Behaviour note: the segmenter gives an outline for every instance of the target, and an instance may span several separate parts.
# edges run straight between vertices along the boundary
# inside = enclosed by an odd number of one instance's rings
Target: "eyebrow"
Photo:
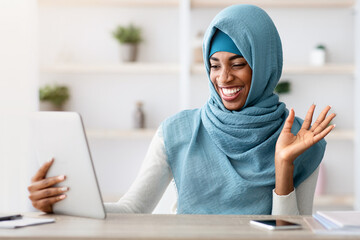
[[[239,55],[235,55],[233,56],[232,56],[228,59],[231,60],[232,60],[240,58],[244,58],[244,57]],[[214,57],[210,57],[210,60],[217,61],[219,61],[219,59]]]

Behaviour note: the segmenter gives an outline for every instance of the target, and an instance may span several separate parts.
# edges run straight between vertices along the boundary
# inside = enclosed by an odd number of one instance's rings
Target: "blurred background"
[[[328,104],[337,115],[334,121],[336,128],[326,139],[328,143],[326,152],[321,168],[316,192],[314,209],[360,209],[360,166],[357,122],[359,122],[359,90],[358,77],[360,52],[358,47],[360,22],[357,14],[358,4],[356,0],[295,0],[291,1],[241,0],[136,0],[13,0],[0,2],[0,112],[0,212],[32,210],[26,188],[38,166],[27,141],[28,130],[26,113],[38,110],[55,110],[76,111],[82,115],[102,193],[105,201],[116,201],[127,191],[136,176],[153,135],[160,124],[165,118],[183,109],[201,107],[208,100],[208,81],[202,61],[201,47],[203,35],[212,18],[224,7],[239,3],[252,3],[264,8],[272,18],[281,36],[284,54],[284,69],[277,92],[288,108],[294,108],[298,116],[304,117],[311,103],[317,104],[317,113]],[[170,207],[176,198],[171,184],[154,213],[170,213]]]

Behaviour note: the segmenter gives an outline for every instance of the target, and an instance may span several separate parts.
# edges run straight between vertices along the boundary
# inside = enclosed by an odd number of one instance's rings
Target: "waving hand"
[[[277,141],[276,146],[275,158],[279,160],[292,162],[302,153],[313,145],[318,142],[326,136],[336,125],[332,125],[328,126],[331,121],[336,115],[333,113],[328,116],[327,115],[331,107],[327,106],[320,114],[315,123],[311,126],[313,115],[315,109],[315,105],[312,105],[309,109],[301,128],[296,136],[291,132],[291,128],[293,124],[295,116],[294,110],[291,109],[283,128]]]

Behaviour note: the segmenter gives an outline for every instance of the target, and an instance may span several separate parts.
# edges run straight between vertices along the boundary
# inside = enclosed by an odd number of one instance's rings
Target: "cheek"
[[[210,79],[215,89],[217,90],[216,79],[216,77],[213,73],[212,75],[210,71]]]
[[[248,89],[250,89],[252,80],[252,71],[250,67],[248,72],[247,70],[247,72],[244,77],[246,84],[248,87]]]

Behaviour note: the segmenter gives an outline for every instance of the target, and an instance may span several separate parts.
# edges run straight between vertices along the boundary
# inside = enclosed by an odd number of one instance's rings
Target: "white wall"
[[[10,1],[0,1],[0,28],[1,32],[0,43],[0,135],[0,212],[21,211],[25,211],[29,209],[29,202],[27,198],[27,186],[30,181],[30,170],[34,167],[31,163],[31,152],[28,146],[28,124],[26,116],[26,112],[36,110],[38,105],[37,98],[38,79],[37,18],[37,0],[12,0]]]
[[[355,209],[360,211],[360,153],[360,128],[359,124],[355,124],[355,135],[356,133],[355,142],[355,160],[354,175],[355,185],[354,189],[355,193]],[[355,99],[355,106],[354,110],[355,116],[355,123],[360,123],[360,93],[359,95],[360,89],[360,46],[356,45],[355,51],[356,71],[356,75],[354,91]],[[360,9],[360,2],[357,0],[356,9],[357,12],[356,17],[356,27],[355,31],[356,37],[355,39],[357,43],[360,42],[360,17],[359,13]]]

